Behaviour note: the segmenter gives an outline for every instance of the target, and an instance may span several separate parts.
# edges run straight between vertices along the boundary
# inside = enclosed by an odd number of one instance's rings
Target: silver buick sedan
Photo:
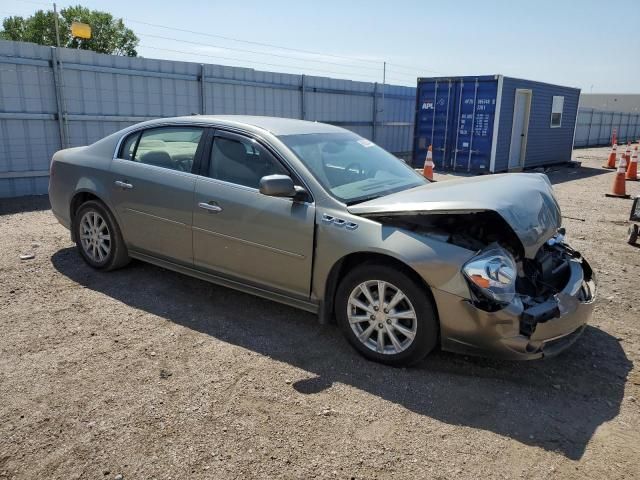
[[[53,214],[68,228],[82,258],[95,269],[110,270],[122,267],[133,258],[313,312],[324,322],[336,320],[351,344],[367,358],[395,366],[418,362],[437,346],[449,351],[530,360],[559,352],[577,339],[591,316],[595,294],[594,274],[585,259],[565,242],[559,207],[547,177],[540,174],[507,174],[431,183],[403,162],[370,141],[344,129],[321,123],[279,118],[243,116],[192,116],[149,121],[124,129],[93,144],[56,152],[51,163],[49,193]]]

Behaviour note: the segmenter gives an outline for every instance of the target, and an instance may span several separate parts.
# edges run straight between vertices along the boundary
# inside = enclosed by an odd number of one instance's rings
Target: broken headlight
[[[515,295],[516,272],[517,272],[515,261],[510,253],[504,249],[494,244],[479,253],[465,264],[462,271],[466,278],[483,293],[486,297],[499,303],[508,303],[512,301]]]

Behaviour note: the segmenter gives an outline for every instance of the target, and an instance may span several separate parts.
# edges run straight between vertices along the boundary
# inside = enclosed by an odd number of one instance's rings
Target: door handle
[[[209,203],[201,202],[197,204],[199,205],[197,206],[208,211],[212,213],[218,213],[222,211],[222,209],[220,206]]]
[[[129,183],[122,181],[118,180],[114,182],[115,185],[123,189],[132,189],[133,187],[133,185]]]

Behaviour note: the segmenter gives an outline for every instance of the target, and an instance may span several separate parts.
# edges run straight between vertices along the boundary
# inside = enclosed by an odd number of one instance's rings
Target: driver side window
[[[191,173],[194,160],[204,129],[200,127],[179,127],[162,127],[145,130],[141,133],[135,133],[125,140],[120,154],[120,158],[126,159],[145,164]]]
[[[257,189],[261,178],[266,175],[279,174],[288,175],[286,169],[264,148],[255,141],[245,137],[220,135],[215,137],[211,153],[209,176],[212,178]]]

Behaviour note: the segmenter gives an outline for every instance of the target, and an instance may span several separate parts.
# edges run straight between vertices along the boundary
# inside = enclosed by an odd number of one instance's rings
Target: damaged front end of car
[[[525,258],[513,259],[508,251],[495,244],[489,246],[475,257],[462,269],[469,284],[471,297],[470,301],[478,310],[476,317],[486,315],[485,323],[490,339],[496,331],[490,328],[507,320],[497,312],[509,312],[509,316],[517,320],[518,331],[497,340],[505,347],[506,356],[536,358],[555,354],[572,344],[578,337],[591,316],[596,286],[593,271],[582,255],[564,242],[564,230],[561,230],[542,246],[533,259]]]
[[[456,245],[477,252],[461,267],[460,272],[468,286],[468,295],[462,296],[436,288],[433,292],[440,313],[442,344],[444,349],[462,353],[518,359],[533,359],[555,354],[572,344],[578,337],[591,317],[596,288],[594,274],[588,262],[565,242],[565,230],[561,228],[545,236],[535,254],[524,246],[522,239],[502,216],[493,211],[473,212],[410,212],[381,215],[366,215],[385,225],[408,230],[426,237]]]
[[[428,239],[455,245],[469,251],[469,257],[459,268],[457,276],[442,284],[430,286],[439,312],[442,349],[464,353],[522,359],[538,358],[556,353],[575,341],[592,315],[596,286],[593,272],[587,261],[564,241],[565,232],[561,227],[561,212],[549,180],[544,174],[510,173],[440,182],[419,187],[362,203],[349,208],[351,213],[372,219],[387,227],[399,228]]]

